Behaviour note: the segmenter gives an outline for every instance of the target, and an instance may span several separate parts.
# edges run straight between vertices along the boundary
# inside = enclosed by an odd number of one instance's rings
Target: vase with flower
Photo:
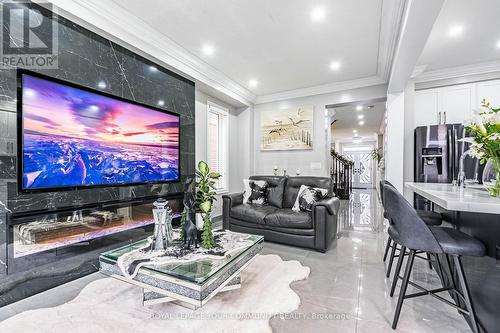
[[[486,163],[483,173],[483,184],[492,197],[500,197],[500,108],[493,108],[487,100],[482,100],[480,109],[475,111],[471,119],[465,125],[467,131],[469,136],[466,141],[471,142],[470,150],[470,154],[480,160],[482,164]]]

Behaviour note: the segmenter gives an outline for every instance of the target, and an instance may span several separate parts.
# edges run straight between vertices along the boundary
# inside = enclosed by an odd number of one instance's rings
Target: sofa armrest
[[[223,195],[222,197],[223,203],[223,229],[228,230],[230,229],[230,212],[232,208],[233,207],[239,205],[243,203],[243,193],[234,193],[232,194]]]
[[[319,201],[314,204],[313,209],[313,211],[317,207],[325,207],[329,214],[332,215],[337,215],[339,210],[340,205],[340,201],[338,198],[334,197],[330,197]]]
[[[243,203],[243,193],[233,193],[231,194],[226,194],[222,196],[223,202],[223,204],[228,203],[230,207],[234,207],[235,206]]]
[[[329,198],[326,198],[316,203],[313,207],[312,211],[313,225],[315,233],[315,249],[321,252],[325,252],[335,237],[337,233],[338,212],[340,207],[340,200],[334,196]]]

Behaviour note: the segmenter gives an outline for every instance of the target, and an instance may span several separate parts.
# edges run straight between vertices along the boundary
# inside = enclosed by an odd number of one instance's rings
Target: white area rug
[[[112,278],[99,279],[86,286],[75,299],[60,306],[23,312],[0,323],[0,332],[18,333],[71,332],[113,333],[136,332],[250,332],[254,333],[271,332],[269,320],[273,315],[292,312],[300,306],[300,298],[290,287],[290,283],[308,278],[310,269],[301,265],[298,261],[283,261],[278,255],[260,255],[241,273],[242,283],[241,289],[220,293],[213,298],[203,307],[194,312],[174,304],[162,304],[146,307],[142,306],[142,289]]]

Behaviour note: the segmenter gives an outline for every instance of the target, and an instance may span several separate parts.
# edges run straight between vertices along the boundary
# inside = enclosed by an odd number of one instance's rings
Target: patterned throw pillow
[[[267,195],[268,183],[265,181],[250,180],[246,179],[242,181],[244,182],[244,186],[243,203],[250,204],[267,204]]]
[[[292,210],[297,211],[307,211],[311,212],[314,204],[319,201],[323,199],[328,194],[328,190],[326,189],[310,187],[311,186],[302,185],[299,191],[295,202]]]

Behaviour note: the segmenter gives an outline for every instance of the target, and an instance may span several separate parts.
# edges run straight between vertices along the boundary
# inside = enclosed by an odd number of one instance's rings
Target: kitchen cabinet
[[[462,123],[470,117],[473,110],[477,107],[476,84],[465,84],[431,89],[422,90],[415,92],[415,108],[414,117],[415,127],[442,124]]]
[[[438,93],[437,89],[429,89],[427,90],[417,91],[415,95],[415,111],[414,113],[415,127],[429,125],[438,124],[439,120],[439,110]]]
[[[493,107],[497,108],[500,107],[500,80],[493,80],[491,81],[486,81],[477,83],[477,98],[475,107],[479,107],[482,99],[485,99],[489,101]]]
[[[471,117],[472,111],[476,108],[475,101],[475,88],[473,84],[469,84],[467,85],[460,85],[443,88],[440,89],[440,102],[439,111],[441,112],[443,118],[442,123],[446,123],[450,124],[459,123],[461,124]]]

